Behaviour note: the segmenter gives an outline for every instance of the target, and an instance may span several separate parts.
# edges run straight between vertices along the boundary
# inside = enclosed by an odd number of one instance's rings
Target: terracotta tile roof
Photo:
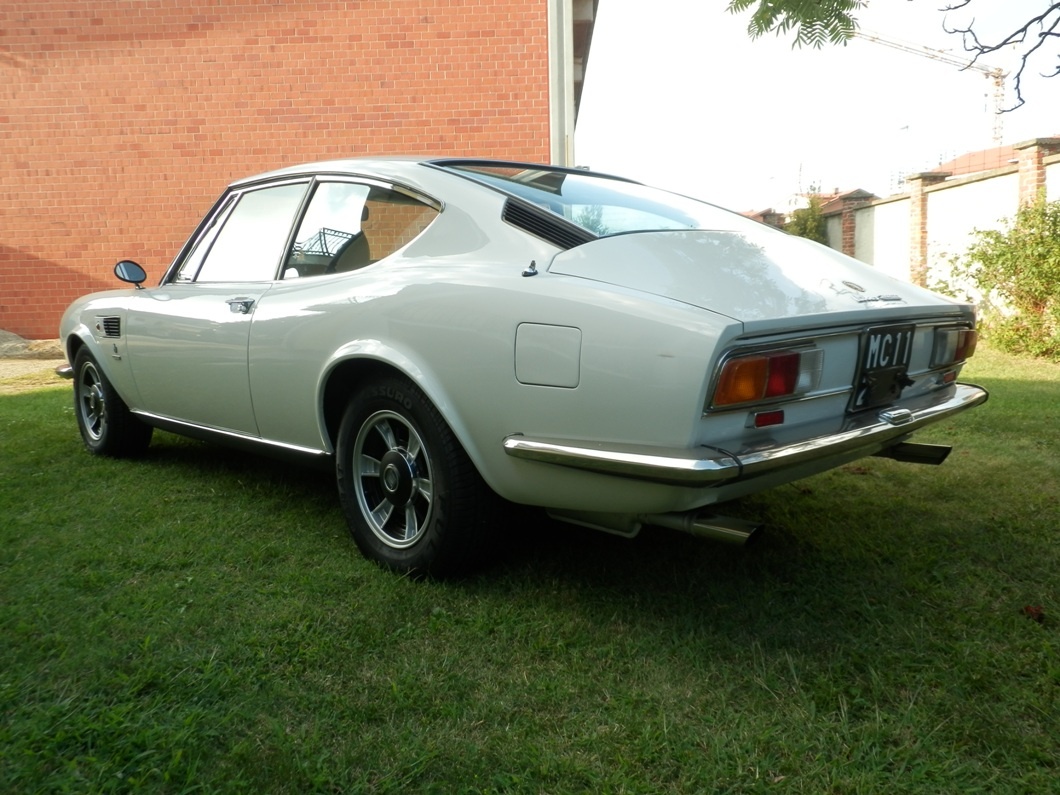
[[[984,150],[966,153],[948,162],[935,167],[931,171],[948,172],[954,177],[977,173],[1006,167],[1016,161],[1017,155],[1012,145],[1007,145]]]
[[[869,201],[879,197],[863,189],[855,189],[848,191],[835,194],[830,197],[822,197],[822,205],[821,210],[823,214],[842,211],[843,207],[853,201]]]

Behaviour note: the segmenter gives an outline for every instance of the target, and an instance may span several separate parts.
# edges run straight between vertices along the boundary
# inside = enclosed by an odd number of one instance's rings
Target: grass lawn
[[[483,574],[457,583],[414,582],[390,575],[361,559],[347,535],[331,478],[158,433],[146,459],[119,462],[89,456],[80,446],[67,385],[0,398],[0,792],[98,793],[684,793],[711,792],[854,793],[1043,793],[1060,789],[1060,368],[986,350],[964,372],[993,392],[988,404],[916,437],[956,445],[950,460],[935,469],[873,458],[739,502],[730,513],[767,521],[766,535],[749,549],[735,549],[665,531],[646,531],[633,542],[549,522],[535,512],[512,510],[505,556]]]

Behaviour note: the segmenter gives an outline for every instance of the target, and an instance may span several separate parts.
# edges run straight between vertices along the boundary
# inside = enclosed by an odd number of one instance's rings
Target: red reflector
[[[756,413],[754,416],[754,428],[760,428],[783,424],[784,420],[784,410]]]

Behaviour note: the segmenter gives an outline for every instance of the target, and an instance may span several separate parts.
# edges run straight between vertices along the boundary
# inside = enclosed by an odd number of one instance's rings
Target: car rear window
[[[586,172],[513,164],[465,163],[438,163],[442,167],[525,200],[587,230],[597,237],[645,231],[696,229],[718,231],[744,231],[757,224],[753,221],[708,203],[622,179]]]

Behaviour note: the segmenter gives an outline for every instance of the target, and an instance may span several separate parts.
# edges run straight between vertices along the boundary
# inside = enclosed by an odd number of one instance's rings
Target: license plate
[[[849,411],[857,411],[889,404],[899,399],[903,389],[913,383],[907,374],[911,356],[915,331],[915,323],[874,327],[866,330],[861,338],[857,375],[854,382],[854,391]]]

